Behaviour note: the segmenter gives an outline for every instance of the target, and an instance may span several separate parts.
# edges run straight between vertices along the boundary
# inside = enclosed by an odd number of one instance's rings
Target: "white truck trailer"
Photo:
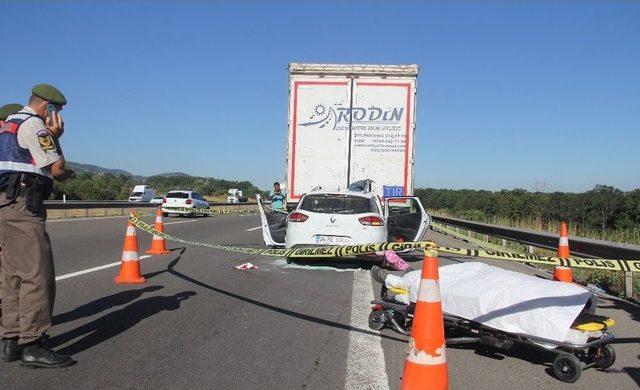
[[[297,202],[303,194],[319,186],[328,191],[346,190],[349,184],[358,180],[373,179],[372,191],[384,197],[413,195],[414,177],[416,84],[418,65],[359,65],[290,63],[289,68],[289,109],[286,172],[287,202]]]

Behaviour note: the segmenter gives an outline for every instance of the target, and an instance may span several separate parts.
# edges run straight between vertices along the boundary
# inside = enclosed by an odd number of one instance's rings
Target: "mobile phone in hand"
[[[47,115],[48,119],[49,117],[49,123],[52,124],[53,124],[54,120],[54,114],[59,112],[60,110],[59,106],[56,105],[52,103],[47,103],[46,107]]]

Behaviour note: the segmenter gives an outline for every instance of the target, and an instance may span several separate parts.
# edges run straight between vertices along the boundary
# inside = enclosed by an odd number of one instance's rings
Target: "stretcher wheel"
[[[386,324],[384,311],[380,310],[372,310],[370,313],[368,321],[369,323],[369,327],[374,330],[378,331],[383,329],[384,328]]]
[[[615,351],[613,347],[609,344],[608,344],[600,348],[600,356],[595,358],[595,366],[601,369],[606,369],[610,367],[615,363],[616,357]],[[593,353],[590,349],[589,354],[595,355],[597,350],[593,348]]]
[[[565,353],[560,353],[555,357],[553,364],[553,371],[556,378],[564,382],[569,383],[573,383],[577,381],[581,375],[582,369],[582,364],[579,359],[575,356],[571,354]]]

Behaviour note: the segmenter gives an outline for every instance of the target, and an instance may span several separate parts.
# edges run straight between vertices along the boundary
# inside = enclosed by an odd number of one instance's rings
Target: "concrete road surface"
[[[49,222],[48,226],[56,257],[56,269],[59,280],[54,322],[49,341],[60,352],[71,354],[79,361],[75,366],[58,370],[31,370],[14,363],[0,363],[0,389],[367,389],[399,388],[407,338],[388,329],[378,333],[368,329],[369,302],[380,288],[371,280],[367,265],[340,262],[338,267],[289,265],[282,258],[258,257],[169,243],[172,254],[143,258],[141,265],[148,282],[143,285],[115,285],[112,278],[117,274],[126,222],[121,216],[108,218]],[[505,352],[474,346],[447,349],[451,389],[458,389],[563,389],[636,389],[640,384],[640,308],[618,301],[600,300],[599,311],[615,318],[617,363],[607,373],[589,368],[575,385],[562,384],[549,374],[552,355],[524,347]],[[259,247],[263,245],[257,216],[222,215],[208,218],[165,218],[167,232],[182,238],[198,241]],[[462,242],[431,232],[428,237],[445,246],[465,246]],[[488,262],[533,275],[535,270],[523,264]],[[232,267],[248,261],[257,265],[258,270],[240,271]],[[141,252],[149,247],[150,237],[144,233],[138,233]],[[441,256],[442,265],[470,259]]]

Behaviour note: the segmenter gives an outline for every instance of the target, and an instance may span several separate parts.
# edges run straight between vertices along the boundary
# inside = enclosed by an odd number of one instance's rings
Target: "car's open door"
[[[266,246],[273,247],[284,247],[287,223],[287,213],[279,210],[267,210],[261,198],[257,193],[256,197],[261,219],[263,238]]]
[[[385,218],[387,222],[388,237],[388,241],[393,242],[401,240],[406,241],[421,241],[429,228],[431,219],[424,209],[420,201],[417,197],[391,197],[385,199]]]

